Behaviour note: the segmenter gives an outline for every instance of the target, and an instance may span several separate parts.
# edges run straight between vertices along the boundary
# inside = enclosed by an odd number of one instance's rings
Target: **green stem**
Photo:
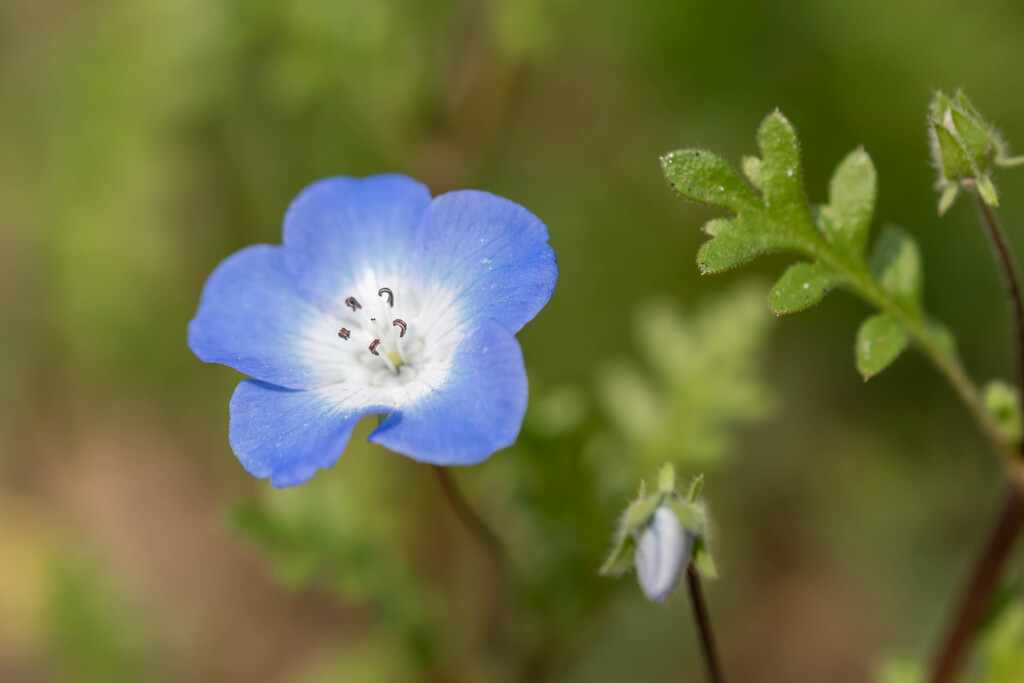
[[[1009,487],[1004,504],[986,543],[982,547],[960,603],[951,620],[934,660],[931,683],[951,683],[962,667],[1003,568],[1024,523],[1024,493],[1019,480],[1014,480]],[[1013,360],[1018,396],[1024,396],[1024,301],[1019,270],[1008,240],[994,212],[975,189],[973,193],[980,220],[991,245],[1005,287],[1013,328]],[[1016,450],[1011,462],[1020,463],[1020,451]]]
[[[998,424],[985,406],[980,393],[952,348],[939,335],[935,328],[929,326],[922,317],[909,311],[881,286],[867,269],[835,259],[823,243],[807,245],[807,250],[820,261],[843,274],[850,288],[862,298],[879,310],[892,316],[902,325],[916,345],[932,362],[954,389],[983,434],[1002,461],[1008,476],[1019,486],[1024,487],[1024,469],[1016,446],[1005,439]]]

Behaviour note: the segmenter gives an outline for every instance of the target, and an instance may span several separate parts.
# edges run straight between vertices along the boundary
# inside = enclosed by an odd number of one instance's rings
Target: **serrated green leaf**
[[[720,230],[727,227],[731,221],[730,219],[720,218],[709,220],[702,228],[705,233],[711,236],[717,235]]]
[[[832,268],[820,263],[805,263],[796,264],[790,267],[773,287],[769,296],[769,304],[773,311],[778,315],[796,312],[820,302],[827,292],[843,281],[843,276]]]
[[[680,195],[693,201],[731,210],[737,214],[743,209],[760,205],[760,200],[756,193],[727,162],[720,157],[706,150],[684,149],[664,155],[661,160],[664,175],[670,184]]]
[[[758,130],[757,138],[762,160],[760,179],[769,213],[785,218],[792,218],[794,214],[806,209],[806,202],[803,191],[799,144],[793,125],[777,110],[764,119]],[[798,220],[793,225],[799,225]]]
[[[755,156],[744,156],[741,162],[743,173],[751,184],[759,190],[762,190],[762,178],[763,164],[761,159]]]
[[[712,273],[724,271],[747,262],[767,251],[793,249],[799,243],[781,231],[787,226],[772,221],[764,214],[757,212],[747,212],[731,220],[716,223],[714,227],[714,239],[704,243],[698,253],[697,261],[702,273]]]
[[[834,243],[848,247],[858,257],[863,254],[874,209],[877,191],[877,175],[871,159],[861,147],[847,155],[834,172],[830,182],[828,205],[822,207],[819,213],[819,225],[825,237]]]
[[[970,158],[962,145],[950,131],[945,128],[941,123],[933,122],[932,126],[938,146],[939,158],[942,167],[941,171],[945,178],[952,180],[957,180],[975,176],[975,170]]]
[[[976,121],[956,109],[951,109],[950,114],[953,124],[963,144],[964,149],[977,167],[985,167],[995,142],[990,132]]]
[[[916,310],[920,307],[922,285],[921,266],[921,256],[916,242],[906,231],[894,226],[889,226],[884,230],[875,247],[870,264],[872,272],[883,288],[890,293],[898,300]]]
[[[906,347],[909,341],[908,335],[902,326],[888,314],[880,314],[867,318],[858,330],[855,353],[857,369],[866,381],[892,363]]]

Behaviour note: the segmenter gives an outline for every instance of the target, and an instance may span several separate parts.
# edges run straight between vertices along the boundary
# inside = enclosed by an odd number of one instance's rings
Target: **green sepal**
[[[975,168],[967,152],[953,134],[941,123],[932,121],[932,126],[938,148],[938,159],[941,166],[940,171],[945,178],[952,181],[958,181],[964,178],[972,178],[975,174]]]
[[[675,515],[684,529],[695,536],[702,536],[704,532],[704,522],[703,511],[695,504],[687,501],[671,499],[673,500],[665,500],[663,504],[669,507]]]
[[[711,554],[705,537],[702,536],[695,538],[692,553],[692,563],[702,577],[713,580],[718,578],[718,573],[716,565]]]
[[[654,495],[646,496],[636,501],[627,508],[623,521],[623,525],[629,530],[633,530],[641,528],[646,525],[661,501],[662,496],[659,493]]]
[[[666,463],[660,471],[658,480],[659,482],[659,492],[663,494],[671,493],[675,490],[676,482],[676,473],[672,463]]]
[[[870,265],[872,273],[882,287],[900,302],[915,312],[920,308],[922,289],[922,272],[920,252],[916,242],[910,234],[897,226],[888,226],[877,241],[872,256]]]
[[[619,576],[631,567],[634,559],[635,544],[635,540],[632,535],[627,534],[617,537],[615,544],[599,570],[599,574],[606,576]]]
[[[703,490],[704,482],[704,476],[703,474],[695,476],[692,481],[686,497],[686,500],[691,503],[696,503],[698,500]]]
[[[889,314],[879,314],[867,318],[858,330],[855,351],[857,369],[866,380],[880,372],[893,362],[908,345],[909,338],[904,328]]]
[[[994,159],[994,163],[1000,167],[1009,168],[1015,167],[1024,164],[1024,155],[1019,155],[1021,156],[1009,157],[998,156]]]
[[[963,144],[963,148],[976,167],[981,168],[985,167],[995,144],[995,141],[989,131],[969,116],[956,109],[950,109],[950,114],[955,130]]]
[[[989,382],[983,389],[983,394],[985,406],[997,423],[1005,439],[1012,443],[1020,443],[1024,430],[1024,421],[1021,410],[1020,398],[1016,389],[1010,384],[1002,380],[997,379]]]
[[[877,173],[870,158],[863,148],[859,147],[847,155],[833,173],[830,183],[828,205],[821,207],[818,216],[819,226],[826,239],[845,246],[859,258],[864,253],[869,228],[874,210],[877,191]]]
[[[769,305],[777,315],[792,313],[805,309],[820,302],[831,289],[843,282],[843,276],[832,268],[821,263],[804,263],[796,264],[787,269],[777,283],[773,286],[769,296]]]
[[[958,195],[959,191],[959,185],[956,183],[948,183],[945,184],[941,194],[938,206],[938,213],[941,218],[951,207]]]
[[[720,157],[706,150],[694,149],[683,149],[668,154],[661,158],[663,172],[668,182],[678,194],[693,201],[726,209],[739,213],[744,209],[759,205],[760,200],[756,193],[727,162]]]
[[[998,206],[998,196],[994,185],[989,176],[985,175],[979,175],[977,179],[977,185],[979,194],[985,203],[993,207]]]

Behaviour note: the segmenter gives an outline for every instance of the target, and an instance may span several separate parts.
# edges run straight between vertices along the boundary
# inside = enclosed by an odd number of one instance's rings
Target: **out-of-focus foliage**
[[[768,416],[775,402],[763,380],[761,362],[772,319],[764,313],[763,283],[741,282],[722,294],[708,295],[688,314],[666,297],[640,302],[629,326],[642,355],[643,365],[624,360],[608,364],[600,376],[598,388],[604,411],[617,439],[604,447],[626,454],[633,472],[651,471],[666,460],[688,471],[712,466],[728,452],[738,436],[737,428]]]

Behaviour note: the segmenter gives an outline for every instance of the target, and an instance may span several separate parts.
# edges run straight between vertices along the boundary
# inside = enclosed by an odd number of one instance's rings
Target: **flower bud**
[[[932,158],[938,172],[936,188],[940,193],[939,212],[941,216],[952,205],[961,187],[974,187],[983,201],[992,206],[998,206],[997,192],[991,178],[992,166],[1016,166],[1024,162],[1021,157],[1012,158],[1008,156],[1008,147],[992,124],[984,119],[962,91],[951,97],[936,91],[931,104],[928,128]]]
[[[658,506],[649,522],[639,533],[636,539],[634,561],[638,582],[646,597],[653,602],[658,603],[664,602],[672,593],[679,581],[684,569],[689,562],[694,542],[693,534],[685,530],[674,512],[668,506]]]

